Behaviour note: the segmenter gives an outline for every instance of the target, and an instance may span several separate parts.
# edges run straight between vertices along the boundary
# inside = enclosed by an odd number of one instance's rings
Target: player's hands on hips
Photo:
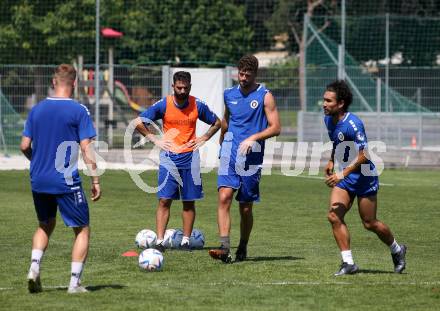
[[[193,148],[193,150],[196,150],[203,146],[208,139],[205,135],[198,137],[194,140],[191,140],[189,141],[185,144],[187,148]]]
[[[331,175],[326,177],[325,181],[326,185],[330,187],[333,187],[337,184],[344,179],[343,173],[341,172],[332,174]]]
[[[325,168],[325,176],[328,177],[332,175],[334,171],[334,162],[330,160],[327,164]]]
[[[163,137],[159,138],[153,134],[149,134],[145,137],[148,139],[156,145],[156,146],[165,151],[170,151],[173,145],[172,137],[173,138],[178,135],[178,130],[177,133],[172,129],[170,130],[172,138],[171,136],[171,138],[167,136],[168,137]]]
[[[161,149],[165,151],[170,151],[173,145],[173,142],[171,140],[165,139],[156,139],[156,140],[152,142]]]
[[[98,201],[101,196],[101,192],[99,183],[92,183],[91,191],[92,195],[91,197],[92,201]]]
[[[249,154],[252,150],[253,145],[257,142],[256,141],[250,138],[248,138],[246,139],[240,143],[239,150],[239,151],[241,155],[245,155]]]

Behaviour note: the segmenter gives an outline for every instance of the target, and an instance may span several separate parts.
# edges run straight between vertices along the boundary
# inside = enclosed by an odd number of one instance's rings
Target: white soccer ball
[[[157,238],[157,236],[155,232],[151,230],[147,229],[143,229],[136,235],[135,242],[138,248],[146,249],[155,247]]]
[[[160,271],[162,268],[164,263],[164,259],[162,253],[156,249],[150,248],[146,249],[140,253],[138,261],[139,262],[139,266],[142,270],[147,271]]]
[[[171,236],[169,240],[169,247],[174,249],[178,249],[180,246],[183,236],[183,231],[180,229],[176,229]]]
[[[176,230],[177,229],[167,229],[165,232],[164,236],[163,245],[166,248],[171,248],[171,239]]]
[[[190,247],[193,249],[203,249],[205,242],[205,238],[203,234],[204,233],[197,229],[194,229],[191,234],[190,239]]]

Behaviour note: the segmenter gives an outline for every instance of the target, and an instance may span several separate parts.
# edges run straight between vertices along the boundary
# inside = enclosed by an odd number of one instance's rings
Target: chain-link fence
[[[164,96],[162,66],[134,66],[114,65],[112,75],[114,79],[110,79],[110,71],[108,65],[102,65],[100,69],[100,103],[98,128],[101,140],[108,141],[111,147],[119,148],[123,146],[123,138],[127,124],[142,111]],[[8,148],[16,150],[24,122],[30,109],[41,100],[51,94],[51,77],[56,66],[28,66],[24,65],[16,66],[0,66],[1,88],[2,123],[5,134],[8,129],[5,141]],[[260,81],[266,85],[274,94],[280,111],[280,116],[284,131],[285,139],[296,139],[296,113],[299,108],[298,76],[296,68],[271,69],[263,68],[260,73]],[[88,108],[93,119],[95,119],[95,105],[96,99],[94,65],[82,65],[78,70],[78,82],[75,89],[74,97]],[[234,77],[232,83],[238,83]]]
[[[123,137],[127,124],[143,110],[158,100],[164,95],[162,87],[163,79],[161,66],[146,67],[140,66],[128,66],[118,65],[114,66],[113,83],[109,84],[109,74],[108,65],[101,66],[100,83],[100,122],[97,127],[100,133],[100,139],[108,142],[113,148],[121,148],[123,144]],[[1,115],[3,135],[5,143],[1,142],[9,151],[17,150],[22,128],[28,112],[38,101],[51,94],[51,77],[55,66],[0,66],[1,100]],[[300,108],[300,99],[299,78],[297,68],[262,68],[259,77],[260,82],[265,84],[274,94],[280,114],[282,126],[282,135],[279,140],[295,141],[297,137],[297,115]],[[440,101],[440,69],[432,68],[393,68],[390,72],[390,86],[403,97],[408,98],[411,102],[420,104],[414,107],[430,107],[433,112]],[[95,118],[95,98],[94,65],[84,65],[79,74],[79,79],[75,92],[75,98],[88,107],[93,118]],[[314,104],[309,106],[309,111],[320,112],[322,100],[323,85],[337,78],[337,68],[333,66],[329,68],[321,67],[315,70],[316,76],[309,73],[308,78],[308,88],[315,97],[308,97]],[[384,89],[380,90],[381,85],[373,84],[369,86],[363,86],[358,89],[363,94],[367,94],[366,98],[367,102],[371,103],[375,112],[378,107],[375,103],[382,102],[385,95]],[[415,114],[427,111],[414,109]],[[377,72],[378,77],[383,76],[383,72]]]
[[[378,141],[384,143],[387,149],[408,150],[422,150],[440,151],[440,145],[440,113],[383,113],[359,112],[357,114],[363,121],[367,135],[369,141]],[[298,129],[298,134],[299,140],[308,142],[328,141],[328,133],[324,122],[322,113],[314,112],[306,112],[300,111],[298,117],[301,125]]]
[[[387,14],[382,16],[364,16],[352,17],[334,16],[316,16],[311,19],[305,18],[305,61],[303,65],[305,69],[305,87],[304,110],[313,111],[317,109],[316,103],[320,101],[322,91],[327,83],[339,77],[347,80],[354,93],[354,102],[351,109],[355,111],[418,112],[440,112],[440,104],[435,99],[437,74],[440,67],[440,41],[437,35],[440,25],[440,18],[422,18],[414,16],[395,16]]]
[[[114,148],[122,147],[122,139],[126,124],[141,111],[162,97],[165,89],[162,66],[221,68],[234,65],[242,55],[253,52],[260,60],[259,81],[267,86],[275,95],[282,123],[282,136],[278,139],[293,141],[297,139],[298,110],[320,112],[324,86],[343,74],[349,81],[355,96],[352,110],[386,113],[408,112],[416,114],[440,112],[440,106],[440,38],[437,34],[440,27],[440,9],[435,2],[413,5],[417,1],[407,2],[379,1],[347,2],[347,16],[343,25],[340,1],[237,0],[191,1],[120,0],[88,1],[5,0],[0,3],[0,145],[3,149],[16,150],[24,121],[30,108],[50,93],[51,76],[55,65],[64,62],[74,64],[78,70],[79,78],[74,97],[87,106],[97,122],[100,139],[107,141]],[[96,110],[95,69],[99,67],[100,106]],[[94,115],[99,109],[99,119]]]

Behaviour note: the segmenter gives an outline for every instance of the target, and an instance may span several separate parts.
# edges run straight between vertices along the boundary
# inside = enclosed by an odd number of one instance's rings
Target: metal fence
[[[346,68],[348,81],[354,96],[352,106],[349,108],[353,111],[357,111],[408,112],[440,112],[440,68],[432,67],[403,67],[393,68],[389,70],[389,86],[388,93],[385,83],[385,68],[376,68],[373,72],[362,66],[351,66]],[[308,107],[307,111],[319,111],[321,107],[322,95],[326,85],[337,78],[338,67],[334,66],[319,66],[308,69],[307,80],[307,91]]]
[[[109,66],[100,66],[100,114],[98,127],[101,140],[107,141],[112,148],[122,148],[126,125],[144,109],[164,96],[164,83],[162,66],[130,66],[114,65],[111,80]],[[0,146],[5,146],[8,151],[17,150],[24,122],[31,107],[51,93],[51,77],[55,66],[2,65],[0,69],[0,81],[1,125]],[[308,119],[309,114],[303,114],[302,123],[297,120],[300,102],[298,69],[294,67],[288,68],[269,68],[260,69],[259,81],[272,91],[276,99],[282,125],[282,134],[279,140],[289,141],[326,138],[314,134],[317,119]],[[393,145],[403,147],[408,145],[413,135],[417,135],[417,141],[426,145],[436,144],[436,137],[439,132],[437,126],[438,114],[417,112],[405,114],[387,113],[385,109],[380,109],[382,119],[382,123],[369,129],[367,124],[377,124],[369,119],[366,121],[370,136],[376,137],[375,129],[390,123],[389,129],[385,128],[381,131]],[[410,68],[390,69],[389,83],[396,93],[421,107],[429,107],[431,111],[439,111],[438,106],[440,99],[440,68]],[[320,118],[322,95],[325,85],[336,77],[336,71],[328,67],[320,67],[309,70],[308,83],[309,95],[309,100],[313,100],[313,111]],[[95,119],[95,100],[94,65],[82,65],[79,69],[79,77],[74,97],[89,108],[93,118]],[[380,84],[372,83],[358,88],[369,103],[384,103],[384,89],[380,90]],[[375,73],[375,79],[383,77],[383,72],[379,71]],[[233,84],[237,83],[234,71],[231,78]],[[378,105],[374,105],[374,112],[377,112]],[[299,128],[298,123],[303,124],[305,128]],[[378,120],[373,113],[372,120]],[[311,124],[305,126],[309,120]],[[416,121],[422,118],[422,122]]]
[[[440,43],[437,32],[440,27],[440,18],[421,18],[414,16],[397,16],[388,14],[375,16],[347,16],[343,14],[338,16],[315,16],[311,19],[305,17],[304,24],[306,42],[304,54],[305,61],[302,66],[305,73],[305,95],[303,101],[304,111],[315,111],[317,98],[321,96],[319,89],[325,87],[326,80],[341,78],[346,79],[352,89],[355,96],[352,108],[358,111],[375,111],[379,110],[389,112],[440,112],[439,102],[435,98],[438,92],[438,76],[440,61],[438,50]],[[380,92],[381,98],[378,103],[376,92]],[[322,78],[317,80],[313,77],[318,75]]]
[[[164,96],[169,87],[168,85],[164,86],[163,72],[164,66],[129,66],[115,65],[111,71],[108,65],[102,65],[100,69],[99,82],[100,80],[99,121],[95,126],[99,131],[99,139],[109,143],[111,148],[123,148],[123,138],[127,124],[142,111]],[[0,145],[10,151],[13,150],[17,151],[23,125],[31,108],[41,100],[52,94],[51,79],[55,66],[0,65],[1,125]],[[274,93],[280,112],[281,121],[283,126],[284,140],[296,140],[296,114],[299,108],[299,97],[297,68],[272,69],[268,68],[261,68],[259,80]],[[78,82],[75,89],[74,97],[88,108],[93,119],[96,120],[95,101],[96,103],[94,65],[80,65],[78,67]],[[236,74],[233,70],[231,77],[233,85],[237,83]]]
[[[358,112],[357,115],[363,120],[368,139],[371,141],[380,141],[385,143],[387,147],[392,148],[399,149],[440,150],[440,113],[380,113]],[[323,121],[323,114],[316,112],[304,112],[300,111],[298,115],[298,137],[299,141],[314,142],[325,141],[329,141],[328,133]]]

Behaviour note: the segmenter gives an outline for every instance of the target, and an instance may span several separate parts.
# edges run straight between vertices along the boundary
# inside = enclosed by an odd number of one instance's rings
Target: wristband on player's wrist
[[[99,181],[95,182],[92,182],[92,184],[99,184]]]

